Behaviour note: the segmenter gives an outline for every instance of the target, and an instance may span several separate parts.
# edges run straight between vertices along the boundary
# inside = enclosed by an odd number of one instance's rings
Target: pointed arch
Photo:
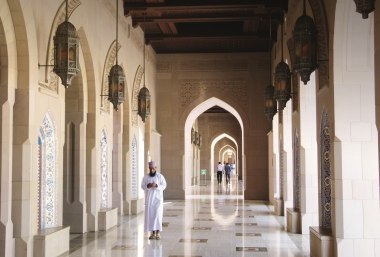
[[[215,173],[214,172],[214,157],[215,145],[216,145],[218,141],[222,140],[223,138],[227,138],[229,139],[235,144],[236,148],[236,158],[238,161],[239,157],[238,153],[239,149],[238,144],[236,140],[231,136],[225,133],[223,133],[217,136],[212,140],[211,147],[211,174]]]
[[[187,116],[185,121],[184,132],[184,143],[185,153],[183,175],[184,183],[183,183],[185,191],[191,184],[190,181],[191,181],[190,177],[191,171],[189,170],[191,166],[191,146],[190,142],[191,138],[191,129],[196,119],[204,112],[210,108],[214,106],[218,106],[226,110],[232,114],[238,121],[240,125],[242,133],[242,145],[241,149],[242,155],[242,174],[244,179],[245,174],[244,161],[244,126],[242,117],[236,109],[226,102],[218,98],[214,97],[209,98],[196,106],[192,110]],[[215,147],[215,138],[211,148]],[[213,170],[213,165],[211,165],[211,172]],[[212,160],[211,160],[213,164],[213,155],[211,155]],[[237,143],[234,144],[238,145]],[[210,173],[213,174],[213,172]]]
[[[57,224],[57,139],[55,126],[50,114],[46,113],[40,126],[38,138],[38,190],[39,194],[38,221],[39,229],[42,230],[48,228],[55,227]]]

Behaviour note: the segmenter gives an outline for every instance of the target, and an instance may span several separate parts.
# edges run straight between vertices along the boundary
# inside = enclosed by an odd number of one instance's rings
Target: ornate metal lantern
[[[199,133],[198,147],[201,147],[202,143],[202,137]]]
[[[118,110],[118,106],[123,102],[124,102],[125,80],[125,76],[122,67],[117,64],[111,68],[108,78],[109,80],[109,84],[108,99],[113,105],[113,106],[116,111]]]
[[[277,102],[275,98],[274,97],[274,88],[272,85],[268,85],[265,90],[265,108],[264,113],[268,119],[269,120],[273,120],[273,116],[277,113]]]
[[[311,17],[306,15],[305,0],[304,0],[303,15],[298,18],[295,24],[293,35],[294,45],[295,50],[294,55],[293,71],[297,72],[300,76],[305,85],[310,79],[310,75],[317,67],[317,30],[313,20]]]
[[[192,128],[191,131],[191,143],[193,143],[194,142],[195,134],[194,128]]]
[[[370,13],[375,10],[375,0],[354,0],[354,1],[356,5],[356,10],[357,12],[362,14],[362,18],[365,19],[367,19],[369,14]]]
[[[150,114],[150,93],[148,89],[144,86],[139,92],[138,99],[138,114],[142,119],[142,120],[144,123],[146,119]]]
[[[283,25],[281,25],[281,41],[282,57],[282,61],[278,63],[275,69],[275,85],[274,96],[275,98],[278,102],[278,106],[279,110],[283,110],[286,106],[286,102],[291,98],[291,73],[288,65],[284,62],[283,57]]]
[[[114,110],[118,111],[118,107],[123,101],[124,103],[125,81],[125,77],[124,72],[121,66],[118,65],[118,0],[116,0],[116,63],[111,69],[108,78],[109,82],[108,95],[108,100],[113,104]]]
[[[78,74],[80,70],[79,67],[78,56],[79,42],[79,38],[75,26],[68,21],[68,0],[66,0],[66,8],[65,21],[58,26],[54,38],[54,66],[53,70],[61,79],[63,85],[66,89],[71,83],[72,78]]]
[[[144,40],[143,56],[144,70],[144,84],[143,88],[140,89],[138,97],[138,114],[142,119],[143,122],[145,122],[145,120],[150,114],[150,94],[149,90],[145,87],[145,76],[146,72],[145,65],[145,38]]]
[[[275,73],[275,85],[274,96],[275,98],[278,102],[278,106],[279,110],[283,110],[286,106],[286,102],[291,98],[291,75],[289,67],[284,61],[282,61],[276,66]]]
[[[54,38],[54,66],[53,70],[61,79],[63,85],[67,88],[71,83],[72,78],[78,74],[80,70],[79,68],[78,55],[79,43],[79,39],[77,35],[76,29],[73,24],[67,21],[67,13],[66,16],[66,21],[60,24],[57,29]]]

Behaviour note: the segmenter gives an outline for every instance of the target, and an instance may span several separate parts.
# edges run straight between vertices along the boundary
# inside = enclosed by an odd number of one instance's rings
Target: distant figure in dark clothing
[[[228,162],[224,165],[226,166],[224,168],[226,175],[226,183],[227,185],[230,184],[230,178],[231,168]]]

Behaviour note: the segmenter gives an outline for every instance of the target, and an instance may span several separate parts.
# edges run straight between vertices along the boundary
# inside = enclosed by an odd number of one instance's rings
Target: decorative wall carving
[[[114,40],[111,44],[111,45],[107,53],[103,72],[102,82],[102,86],[101,90],[102,94],[101,99],[101,107],[100,105],[101,110],[106,112],[109,113],[110,109],[110,102],[106,99],[108,99],[108,76],[110,71],[116,60],[116,40]],[[117,50],[118,50],[122,47],[121,46],[118,42]]]
[[[137,114],[138,106],[138,96],[141,85],[142,78],[144,74],[144,69],[140,64],[138,68],[139,69],[137,69],[133,86],[132,93],[132,115],[131,119],[133,127],[138,125],[138,112]]]
[[[136,137],[133,137],[132,143],[131,162],[131,198],[133,199],[137,199],[138,197],[138,155],[137,142]]]
[[[104,129],[102,130],[100,146],[101,152],[101,157],[100,161],[101,161],[100,165],[101,177],[101,208],[105,209],[109,207],[108,188],[108,180],[109,182],[108,173],[108,153],[107,138],[105,130]]]
[[[186,62],[181,62],[180,65],[180,70],[183,71],[195,71],[199,72],[220,71],[247,71],[248,69],[248,61],[246,60],[228,60],[222,59],[224,60],[196,60],[192,61],[187,60]]]
[[[56,186],[57,182],[56,174],[57,158],[57,139],[54,124],[49,114],[45,114],[42,124],[39,129],[38,144],[38,159],[39,177],[38,181],[39,201],[39,208],[38,206],[39,213],[38,222],[40,230],[57,226],[57,190]]]
[[[201,95],[205,94],[209,91],[216,92],[220,94],[227,95],[233,98],[238,99],[243,106],[248,104],[248,91],[247,86],[245,80],[184,80],[180,82],[180,96],[181,106],[185,107]]]
[[[298,132],[296,128],[294,134],[293,151],[293,193],[294,209],[297,211],[301,210],[300,209],[300,166],[299,159],[300,161],[299,154],[299,141]]]
[[[320,172],[321,184],[320,192],[321,196],[320,204],[321,226],[327,230],[331,230],[332,226],[331,222],[332,212],[331,214],[332,187],[332,183],[330,159],[330,135],[328,119],[328,114],[324,111],[322,116],[320,138],[320,152],[321,168]]]
[[[50,32],[48,44],[48,49],[46,63],[48,65],[54,65],[54,43],[53,38],[55,34],[57,27],[65,20],[66,14],[66,3],[67,2],[63,1],[58,10],[54,19]],[[58,93],[58,87],[60,84],[60,80],[58,76],[53,72],[53,66],[46,66],[45,71],[45,81],[39,81],[39,86],[50,90]],[[81,4],[81,0],[68,0],[68,17],[70,17],[76,8]]]
[[[157,72],[158,73],[168,73],[172,71],[172,64],[170,62],[166,62],[160,61],[162,62],[158,62],[156,66]]]

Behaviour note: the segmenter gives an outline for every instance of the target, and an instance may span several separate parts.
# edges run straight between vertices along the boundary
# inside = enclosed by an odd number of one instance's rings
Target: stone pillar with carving
[[[284,153],[283,132],[283,110],[280,110],[278,114],[279,114],[279,125],[278,129],[279,141],[280,166],[279,175],[279,192],[278,196],[275,200],[275,205],[274,207],[275,215],[280,216],[284,216],[284,198],[283,200],[284,192],[284,161],[284,157],[285,151]]]

